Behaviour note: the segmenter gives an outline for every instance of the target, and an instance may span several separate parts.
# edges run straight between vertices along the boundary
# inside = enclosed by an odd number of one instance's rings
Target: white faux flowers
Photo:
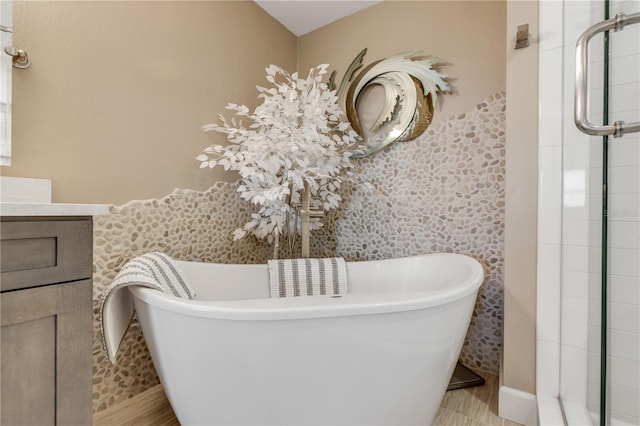
[[[201,162],[201,168],[219,165],[228,170],[237,170],[242,178],[238,189],[242,198],[258,206],[258,210],[244,227],[234,231],[234,239],[239,239],[250,233],[261,239],[267,237],[269,242],[284,232],[288,213],[292,213],[292,206],[300,201],[301,192],[306,181],[312,194],[311,209],[328,211],[337,207],[341,200],[338,191],[343,180],[351,176],[351,156],[360,151],[357,145],[359,137],[351,128],[338,104],[335,91],[330,91],[322,79],[329,65],[324,64],[310,70],[306,79],[299,78],[298,73],[289,74],[278,66],[270,65],[266,70],[266,79],[274,86],[270,88],[257,87],[260,96],[265,101],[251,113],[245,105],[228,104],[227,109],[235,111],[236,116],[245,117],[252,122],[246,127],[234,117],[229,123],[224,116],[218,115],[223,125],[211,124],[203,126],[203,130],[220,132],[227,135],[228,145],[212,145],[196,158]],[[313,218],[311,225],[312,229],[323,226],[319,218]]]

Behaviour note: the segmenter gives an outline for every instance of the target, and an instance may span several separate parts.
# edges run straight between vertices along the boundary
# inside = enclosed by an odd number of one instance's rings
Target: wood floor
[[[475,426],[515,426],[519,424],[497,417],[498,401],[498,378],[491,375],[482,374],[486,381],[484,386],[461,389],[447,392],[442,402],[441,407],[434,421],[434,425]],[[162,387],[159,385],[122,403],[94,415],[94,426],[178,426],[179,424],[166,398]]]
[[[469,425],[478,426],[516,426],[520,424],[501,418],[497,415],[498,411],[498,403],[499,381],[497,376],[490,375],[481,373],[480,375],[486,380],[486,384],[482,386],[473,387],[446,392],[437,415],[434,421],[433,425],[446,425],[465,426]]]

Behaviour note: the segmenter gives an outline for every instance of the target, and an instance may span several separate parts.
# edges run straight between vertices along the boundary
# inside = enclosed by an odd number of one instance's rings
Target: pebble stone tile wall
[[[485,266],[486,278],[478,296],[470,327],[461,355],[461,362],[475,369],[497,374],[502,343],[504,196],[505,153],[505,92],[499,92],[491,96],[473,110],[433,125],[422,135],[413,141],[398,143],[373,156],[359,160],[359,174],[363,180],[371,183],[375,189],[367,192],[357,188],[343,188],[343,209],[326,217],[324,229],[312,233],[312,257],[341,256],[349,260],[380,259],[436,252],[455,252],[475,257]],[[152,251],[162,251],[177,259],[229,263],[264,263],[272,256],[272,247],[251,237],[232,242],[232,231],[249,220],[250,206],[238,196],[235,183],[218,182],[207,191],[177,190],[161,200],[134,201],[122,206],[112,206],[110,215],[97,218],[94,225],[94,412],[101,411],[157,384],[158,380],[138,325],[134,322],[121,347],[117,366],[111,366],[102,350],[98,317],[99,298],[125,262],[137,255]]]

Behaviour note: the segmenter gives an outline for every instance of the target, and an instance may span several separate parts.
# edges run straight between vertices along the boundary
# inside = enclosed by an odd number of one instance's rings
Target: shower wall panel
[[[540,180],[538,310],[538,395],[561,396],[569,423],[583,422],[589,417],[596,423],[600,402],[600,345],[602,177],[602,138],[584,135],[577,130],[573,121],[573,100],[575,44],[580,34],[590,26],[604,18],[604,2],[600,1],[541,2],[540,79]],[[614,424],[640,424],[639,399],[640,363],[640,139],[637,133],[609,139],[609,152],[608,325],[608,345],[607,422]],[[610,121],[621,120],[631,122],[640,121],[640,25],[610,35]],[[604,50],[603,35],[598,35],[591,41],[589,72],[590,120],[595,123],[602,123]],[[634,13],[640,10],[638,1],[611,1],[611,17],[619,12]]]

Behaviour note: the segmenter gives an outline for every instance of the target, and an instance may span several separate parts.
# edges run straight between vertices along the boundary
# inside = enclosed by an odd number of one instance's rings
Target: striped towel
[[[103,293],[100,303],[100,317],[103,349],[107,354],[112,365],[116,365],[116,358],[119,347],[125,334],[128,329],[133,317],[134,307],[131,293],[126,291],[128,286],[136,285],[155,289],[179,297],[191,299],[195,298],[195,293],[188,283],[182,276],[178,268],[170,257],[161,253],[153,252],[135,258],[128,262],[117,275],[114,281]]]
[[[324,259],[296,259],[270,260],[268,264],[270,281],[270,293],[272,298],[320,295],[339,295],[347,293],[347,277],[345,260],[341,258],[326,258]]]

